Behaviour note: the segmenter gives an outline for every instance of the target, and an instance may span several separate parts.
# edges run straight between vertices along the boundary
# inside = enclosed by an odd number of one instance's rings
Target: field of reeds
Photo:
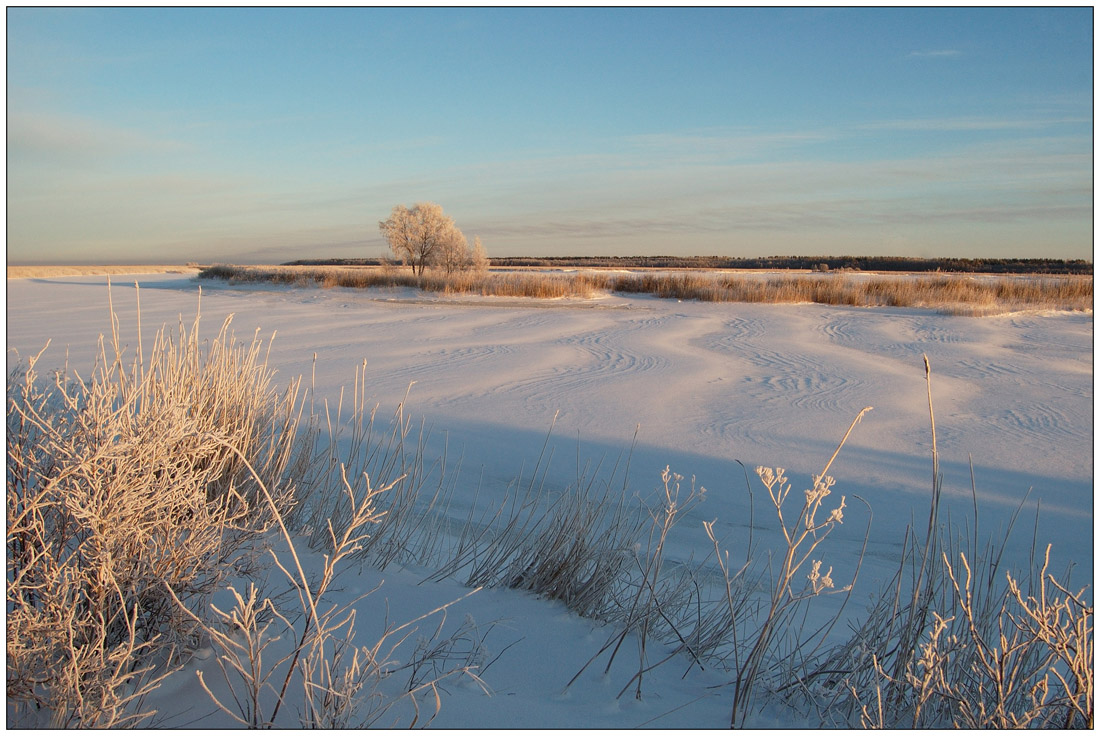
[[[667,468],[654,496],[634,496],[583,469],[569,488],[545,488],[542,457],[507,492],[451,515],[455,480],[424,455],[415,424],[401,406],[387,423],[366,405],[365,372],[355,375],[349,416],[317,406],[300,380],[277,388],[263,340],[237,342],[228,319],[211,341],[199,341],[199,318],[142,346],[139,317],[137,348],[127,355],[114,320],[89,377],[66,371],[40,376],[35,357],[9,374],[7,388],[8,726],[105,727],[158,725],[153,695],[165,678],[206,647],[215,655],[198,676],[212,707],[240,726],[354,728],[400,717],[404,725],[422,725],[447,704],[442,683],[462,678],[478,686],[490,666],[469,626],[419,637],[411,655],[394,656],[421,619],[388,625],[381,637],[364,643],[356,638],[356,613],[375,605],[370,592],[344,604],[331,602],[337,569],[354,561],[375,566],[414,565],[471,588],[502,587],[530,591],[607,625],[582,672],[633,657],[639,663],[619,694],[637,693],[655,668],[668,661],[726,672],[731,726],[742,726],[760,699],[782,700],[830,727],[936,728],[1093,727],[1093,607],[1086,594],[1049,568],[1049,545],[1034,541],[1031,569],[1005,569],[1001,561],[1012,532],[978,539],[976,522],[942,520],[931,367],[925,359],[932,476],[927,515],[909,526],[892,581],[870,600],[851,600],[859,568],[836,572],[825,562],[847,506],[868,502],[836,494],[830,468],[870,407],[858,413],[803,492],[781,467],[744,474],[750,529],[760,527],[745,549],[725,549],[705,523],[713,553],[690,564],[666,565],[665,542],[703,493]],[[807,608],[824,595],[841,599],[839,610],[819,626],[806,627]],[[863,611],[843,636],[835,637],[845,609]],[[659,662],[647,654],[658,641],[672,652]],[[218,593],[229,593],[230,606],[213,604]]]
[[[186,265],[81,265],[63,266],[59,265],[43,266],[7,266],[7,278],[44,278],[70,276],[109,275],[163,273],[194,273],[199,271],[200,267],[194,264]]]
[[[204,269],[199,276],[239,283],[259,282],[349,288],[410,287],[433,293],[535,298],[590,297],[599,292],[648,294],[663,298],[719,302],[806,303],[868,307],[879,306],[929,309],[951,314],[980,316],[1029,309],[1091,311],[1093,307],[1093,280],[1091,276],[1002,276],[862,274],[745,274],[701,271],[637,273],[592,270],[565,273],[533,270],[496,272],[429,273],[419,277],[396,267],[330,267],[316,266],[248,267],[221,265]]]
[[[591,297],[598,288],[606,287],[606,282],[597,276],[543,273],[526,271],[499,273],[495,272],[463,271],[449,274],[430,271],[418,276],[398,267],[311,267],[289,266],[238,266],[216,265],[200,271],[200,278],[222,279],[235,283],[269,283],[304,286],[363,288],[411,287],[427,292],[450,295],[465,294],[502,297],[528,297],[546,299],[574,296]]]

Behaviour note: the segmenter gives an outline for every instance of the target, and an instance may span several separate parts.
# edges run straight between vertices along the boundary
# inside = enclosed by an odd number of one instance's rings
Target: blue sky
[[[396,204],[437,201],[470,238],[479,234],[489,255],[780,255],[795,254],[1093,258],[1093,8],[991,8],[692,8],[433,8],[7,8],[7,222],[8,262],[277,262],[306,257],[377,257],[385,251],[377,225]]]

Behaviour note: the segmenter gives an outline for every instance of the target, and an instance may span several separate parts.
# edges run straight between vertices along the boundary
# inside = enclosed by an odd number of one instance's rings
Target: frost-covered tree
[[[489,260],[479,237],[475,236],[473,244],[469,252],[468,261],[469,266],[472,270],[482,272],[487,270],[489,265]]]
[[[488,267],[489,262],[479,237],[475,237],[472,247],[460,233],[458,237],[451,238],[445,242],[434,265],[449,274],[460,271],[471,271],[484,272]]]
[[[400,204],[393,208],[390,218],[379,223],[380,230],[396,257],[409,264],[417,275],[422,275],[425,267],[438,264],[448,252],[455,250],[460,243],[464,253],[466,246],[465,238],[449,216],[445,215],[440,205],[430,202],[419,202],[411,210]]]
[[[467,241],[460,231],[456,228],[450,236],[444,239],[438,252],[438,256],[433,264],[448,274],[468,269],[469,259],[469,249]]]

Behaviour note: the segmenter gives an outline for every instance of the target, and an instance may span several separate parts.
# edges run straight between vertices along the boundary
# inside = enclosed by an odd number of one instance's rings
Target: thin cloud
[[[834,200],[814,198],[782,203],[729,205],[702,207],[686,212],[637,218],[593,217],[580,212],[559,214],[554,219],[486,222],[478,231],[488,240],[597,240],[634,239],[646,236],[767,232],[806,234],[828,231],[837,233],[865,231],[869,228],[914,228],[931,224],[962,225],[975,223],[1001,225],[1009,223],[1087,221],[1091,214],[1091,204],[1030,204],[1018,198],[996,204],[951,206],[933,195],[897,195],[889,200],[856,198]]]
[[[142,131],[108,124],[94,119],[78,116],[26,113],[12,113],[8,119],[8,153],[30,158],[45,158],[66,161],[96,159],[106,156],[174,151],[183,150],[184,146],[177,141],[152,138]]]
[[[961,56],[962,52],[955,49],[941,49],[939,50],[927,50],[913,51],[908,54],[908,58],[949,58]]]
[[[622,140],[630,149],[630,155],[642,154],[651,157],[677,161],[684,163],[696,160],[710,162],[719,156],[734,159],[771,154],[797,147],[825,142],[835,138],[834,134],[823,130],[807,131],[767,132],[712,129],[686,134],[655,134],[627,136]]]
[[[867,123],[855,126],[859,130],[897,130],[928,131],[981,131],[1004,130],[1027,130],[1038,129],[1056,125],[1091,124],[1091,119],[1082,117],[1067,117],[1043,119],[1004,119],[969,117],[956,117],[952,118],[912,119],[891,120]]]
[[[1064,137],[983,144],[947,154],[853,162],[791,160],[701,168],[660,165],[650,170],[606,169],[559,182],[552,177],[543,180],[539,203],[552,206],[553,212],[532,208],[530,193],[512,188],[498,201],[508,213],[482,218],[476,229],[486,241],[549,242],[611,241],[674,236],[696,238],[716,234],[779,233],[809,237],[816,233],[867,233],[876,228],[921,229],[927,224],[955,228],[979,223],[1002,227],[1010,223],[1087,223],[1091,220],[1090,156],[1075,142],[1067,151]]]

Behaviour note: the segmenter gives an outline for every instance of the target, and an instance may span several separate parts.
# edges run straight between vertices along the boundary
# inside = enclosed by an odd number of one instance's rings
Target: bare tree
[[[389,219],[379,223],[380,230],[396,257],[408,263],[417,275],[422,275],[425,267],[438,263],[445,253],[461,244],[464,253],[466,246],[465,238],[449,216],[445,215],[440,205],[430,202],[422,202],[414,205],[411,210],[402,205],[394,206]]]

